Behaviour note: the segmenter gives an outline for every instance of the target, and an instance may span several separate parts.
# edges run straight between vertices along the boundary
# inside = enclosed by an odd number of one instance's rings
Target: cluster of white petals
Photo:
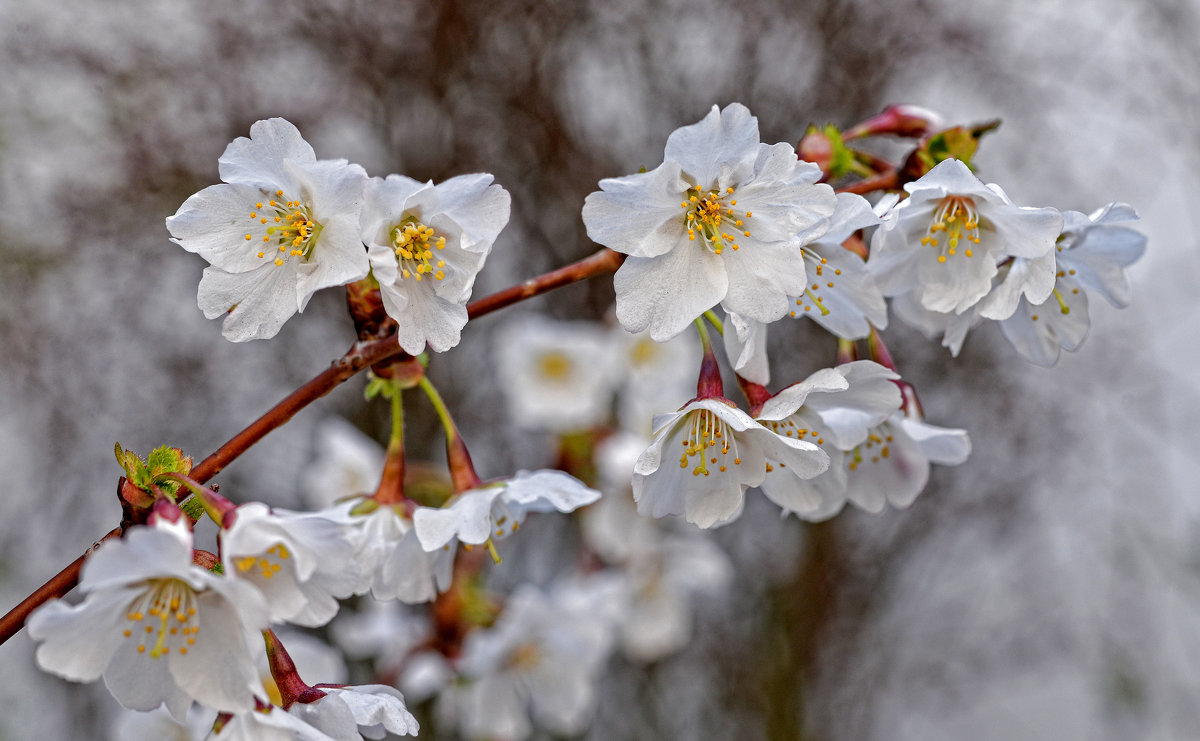
[[[588,487],[574,477],[558,470],[542,470],[533,472],[520,471],[513,478],[459,493],[443,508],[420,507],[413,514],[414,528],[422,546],[429,551],[436,551],[456,541],[471,545],[483,544],[491,539],[502,539],[517,531],[529,512],[569,512],[598,500],[602,493]]]
[[[378,282],[385,310],[398,324],[398,342],[409,354],[418,355],[426,346],[439,353],[457,345],[467,320],[466,302],[470,297],[475,279],[500,231],[509,220],[510,195],[487,174],[460,175],[436,185],[397,175],[371,179],[366,188],[366,202],[362,218],[362,239],[368,246],[368,255],[373,275]]]
[[[1129,304],[1131,292],[1125,269],[1141,257],[1145,249],[1146,236],[1128,226],[1139,218],[1131,206],[1121,203],[1112,203],[1088,215],[1073,211],[1064,212],[1064,227],[1055,250],[1056,280],[1051,296],[1039,305],[1022,296],[1015,312],[999,324],[1003,334],[1024,357],[1038,365],[1050,366],[1057,362],[1061,349],[1075,351],[1086,337],[1089,327],[1087,291],[1095,291],[1115,306],[1123,308]]]
[[[610,651],[612,633],[607,614],[591,601],[575,599],[575,594],[545,594],[526,584],[511,594],[499,619],[490,629],[473,632],[467,639],[458,664],[467,681],[443,696],[443,714],[454,714],[465,737],[524,740],[532,733],[531,715],[541,727],[567,737],[582,732],[590,722],[595,703],[595,679]]]
[[[829,456],[814,443],[775,433],[723,398],[709,398],[692,401],[677,412],[657,416],[654,421],[655,433],[650,445],[637,460],[634,470],[633,493],[640,512],[656,517],[679,515],[704,529],[731,522],[741,514],[747,488],[760,485],[766,477],[770,462],[790,468],[795,476],[812,478],[829,467]]]
[[[343,160],[317,160],[312,148],[289,121],[277,118],[255,122],[249,138],[237,138],[219,159],[220,183],[190,197],[166,223],[174,242],[209,261],[198,290],[198,304],[208,319],[224,316],[223,335],[233,342],[274,337],[291,315],[303,311],[315,290],[355,282],[373,273],[387,314],[397,322],[397,341],[409,354],[418,354],[427,346],[440,353],[456,345],[467,319],[466,307],[476,275],[509,217],[510,196],[486,174],[460,175],[435,186],[398,175],[369,179],[362,167]]]
[[[367,176],[363,169],[344,160],[317,160],[313,150],[291,123],[277,117],[253,124],[250,138],[237,138],[219,159],[219,173],[224,184],[210,186],[187,199],[175,215],[166,220],[174,242],[209,261],[199,287],[198,304],[209,319],[227,314],[222,333],[233,342],[273,337],[291,315],[303,310],[315,291],[361,279],[368,274],[367,258],[359,237],[359,218]]]
[[[822,173],[816,165],[799,160],[791,144],[761,144],[757,120],[744,105],[734,103],[721,110],[715,106],[701,122],[675,130],[667,140],[663,163],[652,171],[600,181],[601,190],[587,197],[582,215],[591,239],[629,257],[615,275],[617,318],[631,333],[646,330],[659,342],[680,333],[697,317],[719,303],[726,311],[764,323],[786,316],[791,304],[787,297],[803,294],[808,283],[801,248],[826,233],[837,201],[830,186],[818,183]]]
[[[1038,304],[1047,298],[1054,286],[1053,252],[1064,218],[1056,209],[1016,207],[996,184],[985,185],[960,160],[946,159],[904,189],[910,194],[888,213],[872,239],[868,267],[885,296],[912,294],[914,301],[928,311],[960,315],[976,306],[981,317],[1004,320],[1016,310],[1016,298],[988,296],[1001,262],[1011,257],[1031,260],[1031,268],[1015,292]]]
[[[84,564],[80,586],[86,597],[78,606],[52,600],[32,614],[27,625],[32,638],[40,643],[36,656],[41,668],[73,681],[93,681],[103,676],[111,693],[126,708],[150,711],[164,704],[176,719],[183,720],[194,699],[223,712],[244,712],[253,708],[253,694],[261,691],[254,655],[246,641],[249,633],[267,628],[269,609],[264,596],[248,581],[216,574],[193,564],[192,535],[186,521],[172,523],[161,519],[151,526],[133,528],[123,539],[105,542]]]

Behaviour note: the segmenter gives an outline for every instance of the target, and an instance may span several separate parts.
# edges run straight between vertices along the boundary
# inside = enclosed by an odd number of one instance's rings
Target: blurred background
[[[194,305],[203,261],[172,244],[163,223],[191,193],[217,181],[217,156],[258,118],[288,117],[322,157],[355,160],[375,176],[395,172],[425,180],[487,170],[513,195],[513,214],[476,285],[476,297],[591,253],[579,210],[598,180],[658,165],[668,133],[700,119],[714,103],[743,102],[758,116],[764,142],[798,141],[808,123],[850,125],[894,102],[927,106],[959,124],[1001,117],[974,163],[1019,204],[1090,211],[1116,199],[1135,205],[1150,241],[1146,257],[1131,269],[1135,303],[1123,312],[1093,300],[1091,337],[1051,370],[1026,364],[991,325],[973,331],[958,359],[895,322],[885,335],[905,377],[919,388],[930,423],[969,429],[975,452],[962,467],[935,470],[930,486],[909,510],[875,516],[849,511],[818,527],[787,518],[753,495],[742,519],[715,534],[737,568],[726,594],[699,603],[694,638],[685,652],[647,667],[611,662],[588,739],[1183,739],[1200,737],[1200,465],[1197,455],[1200,253],[1197,243],[1200,5],[1190,0],[1064,2],[910,0],[489,2],[470,0],[188,3],[163,0],[0,2],[0,609],[7,610],[119,521],[113,442],[141,452],[166,442],[200,458],[344,351],[353,337],[340,290],[324,291],[271,342],[227,343]],[[510,313],[535,310],[559,319],[603,319],[612,301],[611,279],[598,279],[474,323],[431,371],[456,412],[484,477],[552,464],[548,439],[521,433],[504,418],[491,366],[495,331]],[[0,740],[103,738],[117,707],[101,685],[72,685],[38,672],[24,632],[1,647]],[[308,409],[220,475],[225,492],[297,507],[317,425],[341,414],[382,440],[386,413],[362,404],[360,378]],[[777,383],[832,363],[835,343],[802,322],[772,336]],[[434,421],[418,412],[410,439],[431,441],[427,456],[437,458]]]

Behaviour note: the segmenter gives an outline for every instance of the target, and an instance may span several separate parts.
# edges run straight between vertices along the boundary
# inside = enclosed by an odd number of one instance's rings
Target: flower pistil
[[[697,184],[686,191],[687,199],[679,205],[686,211],[685,222],[689,239],[694,242],[699,234],[716,255],[721,255],[726,245],[735,250],[739,249],[735,236],[723,230],[730,225],[747,237],[751,236],[749,230],[745,229],[744,219],[752,219],[752,212],[746,211],[742,217],[738,217],[733,207],[737,205],[737,200],[728,198],[734,194],[734,188],[728,187],[723,195],[718,189],[712,189],[706,192]]]

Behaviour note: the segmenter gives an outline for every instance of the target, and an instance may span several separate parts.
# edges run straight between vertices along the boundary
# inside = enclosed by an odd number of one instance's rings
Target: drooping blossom
[[[1022,296],[1017,311],[1000,325],[1004,335],[1022,355],[1032,362],[1047,367],[1056,364],[1061,350],[1074,351],[1081,345],[1088,332],[1089,322],[1087,291],[1097,291],[1113,305],[1122,308],[1129,304],[1131,291],[1125,269],[1142,256],[1147,237],[1126,225],[1137,220],[1137,213],[1127,204],[1112,203],[1088,215],[1073,211],[1064,212],[1064,229],[1054,252],[1056,263],[1056,281],[1050,299],[1035,305]]]
[[[633,492],[639,512],[657,517],[679,515],[704,529],[727,523],[741,515],[746,488],[761,484],[767,473],[768,460],[782,463],[801,476],[815,476],[829,467],[829,457],[813,443],[776,434],[723,398],[702,398],[691,402],[677,412],[660,415],[655,419],[655,433],[651,444],[638,459],[634,469]]]
[[[209,261],[198,289],[198,304],[208,319],[225,316],[221,332],[228,340],[241,341],[273,337],[292,314],[302,311],[315,291],[361,279],[368,274],[367,256],[359,237],[359,216],[367,177],[363,168],[343,160],[317,160],[314,151],[292,124],[280,117],[254,123],[249,138],[240,137],[229,145],[218,162],[222,184],[210,186],[188,198],[174,216],[165,221],[175,243]]]
[[[1056,209],[1016,207],[996,184],[983,184],[962,161],[948,158],[917,180],[904,186],[909,196],[888,213],[872,239],[868,268],[886,297],[912,293],[917,303],[929,311],[958,314],[966,312],[989,293],[1000,262],[1013,256],[1033,261],[1051,254],[1064,221]],[[1021,288],[1027,299],[1040,304],[1053,289],[1053,264],[1041,259]],[[979,312],[984,318],[1005,319],[1016,307],[982,305]]]
[[[533,472],[520,471],[513,478],[456,494],[443,508],[418,507],[413,515],[414,528],[421,544],[428,552],[440,549],[456,540],[471,545],[483,544],[491,539],[502,539],[517,531],[529,512],[569,512],[598,500],[602,493],[588,487],[574,477],[558,470],[541,470]]]
[[[788,296],[803,294],[807,279],[799,248],[825,233],[837,202],[831,187],[817,183],[822,173],[816,165],[799,160],[791,144],[761,144],[757,121],[742,104],[734,103],[721,110],[715,106],[701,122],[675,130],[667,140],[663,163],[652,171],[600,181],[600,190],[587,197],[582,215],[591,239],[629,256],[615,276],[617,318],[631,332],[649,331],[653,340],[664,341],[680,332],[700,314],[720,303],[725,310],[763,323],[779,319],[789,311]]]
[[[870,429],[865,441],[847,453],[844,460],[847,472],[846,495],[849,501],[868,512],[878,513],[887,505],[897,508],[909,507],[927,484],[931,463],[957,465],[965,461],[972,449],[966,430],[940,427],[927,423],[917,415],[909,415],[898,411],[882,423]]]
[[[820,370],[803,381],[786,387],[766,401],[755,417],[758,421],[778,434],[807,440],[821,448],[830,458],[830,468],[814,477],[797,476],[788,467],[768,464],[768,472],[761,485],[764,494],[787,512],[792,512],[803,519],[816,521],[828,518],[839,512],[847,500],[847,471],[845,460],[850,452],[868,441],[871,429],[890,417],[900,406],[901,394],[894,381],[899,375],[876,363],[862,360]]]
[[[339,600],[364,589],[364,580],[368,578],[354,559],[355,548],[339,524],[319,514],[273,510],[262,503],[248,503],[237,508],[233,524],[221,533],[221,551],[226,574],[252,583],[267,598],[273,622],[285,621],[309,627],[324,625],[338,612]]]

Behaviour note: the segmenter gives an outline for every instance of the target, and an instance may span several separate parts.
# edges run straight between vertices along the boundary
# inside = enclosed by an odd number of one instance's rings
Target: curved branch
[[[393,337],[357,343],[327,369],[297,389],[191,469],[190,477],[200,483],[208,481],[270,432],[286,423],[298,412],[362,370],[404,352]],[[603,248],[588,257],[468,304],[468,316],[473,319],[521,301],[586,278],[615,271],[623,262],[625,256]],[[123,535],[123,527],[116,527],[86,552],[40,587],[0,619],[0,645],[20,631],[31,611],[50,599],[64,596],[77,585],[83,564],[88,554],[106,540]]]

